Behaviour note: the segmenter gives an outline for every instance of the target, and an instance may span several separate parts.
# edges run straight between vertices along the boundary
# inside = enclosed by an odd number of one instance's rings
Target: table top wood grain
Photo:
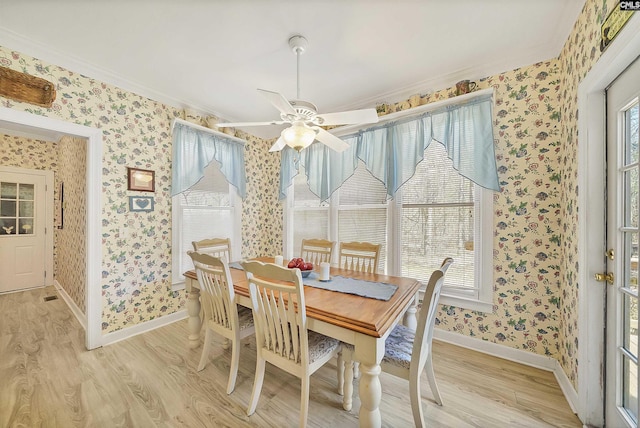
[[[388,302],[381,300],[305,286],[304,290],[307,316],[316,319],[374,337],[382,337],[409,306],[421,285],[416,279],[378,274],[363,273],[331,267],[331,276],[339,275],[356,279],[388,283],[399,287]],[[249,298],[248,282],[244,270],[230,269],[234,285],[234,290],[241,297]],[[192,270],[185,273],[186,277],[197,280],[196,272]],[[274,258],[257,258],[264,262],[272,262]]]

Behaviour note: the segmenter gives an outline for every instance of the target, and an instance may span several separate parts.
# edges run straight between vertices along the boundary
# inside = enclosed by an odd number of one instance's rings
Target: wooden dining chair
[[[231,256],[231,242],[229,238],[210,238],[197,241],[192,241],[194,251],[196,251],[209,254],[216,257],[225,257],[228,264],[232,261]]]
[[[188,255],[192,258],[201,290],[201,300],[204,316],[205,339],[201,356],[197,370],[201,371],[205,367],[213,340],[212,334],[216,333],[231,342],[231,354],[230,373],[227,386],[227,395],[234,391],[239,364],[240,341],[245,338],[256,333],[251,309],[237,305],[232,279],[226,259],[201,252],[188,251]]]
[[[335,246],[335,242],[322,239],[303,239],[301,243],[301,257],[306,261],[318,266],[323,262],[331,263],[333,251]]]
[[[308,410],[310,376],[338,353],[341,343],[336,339],[325,336],[307,329],[306,308],[300,269],[289,269],[273,264],[257,262],[242,262],[247,275],[254,319],[256,324],[256,335],[257,357],[254,384],[247,412],[249,416],[255,412],[263,384],[266,361],[301,379],[301,397],[299,427],[306,426]]]
[[[432,351],[432,339],[438,302],[444,280],[444,275],[453,262],[453,258],[446,258],[439,269],[433,272],[427,284],[415,331],[403,325],[397,325],[391,332],[385,342],[385,354],[381,363],[382,371],[409,381],[409,391],[415,427],[425,427],[421,402],[420,385],[421,373],[425,371],[435,401],[438,405],[442,405],[442,399],[437,385],[433,368]],[[352,358],[354,350],[353,346],[349,344],[342,344],[343,354],[346,358],[347,366],[344,378],[345,408],[350,406],[352,390],[353,375],[348,360]]]
[[[339,250],[339,268],[367,273],[377,273],[378,270],[379,256],[381,244],[376,244],[365,242],[341,242]]]

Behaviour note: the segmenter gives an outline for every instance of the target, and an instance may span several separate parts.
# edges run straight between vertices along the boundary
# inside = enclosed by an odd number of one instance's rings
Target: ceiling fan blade
[[[361,124],[374,123],[378,122],[378,116],[376,110],[372,108],[368,109],[364,109],[330,113],[316,115],[316,119],[320,117],[321,121],[317,120],[315,122],[319,125],[323,126],[328,125],[351,124]]]
[[[264,95],[280,112],[286,115],[297,115],[296,111],[291,105],[287,99],[281,94],[277,92],[270,91],[262,89],[257,90]]]
[[[282,150],[286,145],[286,143],[283,137],[279,137],[275,144],[269,149],[269,152],[274,152]]]
[[[321,128],[317,127],[312,127],[317,133],[315,139],[319,141],[327,146],[333,150],[337,152],[342,152],[348,148],[349,148],[349,144],[337,137]]]
[[[247,127],[256,126],[275,125],[279,125],[289,123],[285,121],[280,120],[278,121],[253,122],[251,122],[219,123],[215,126],[219,128],[228,127]]]

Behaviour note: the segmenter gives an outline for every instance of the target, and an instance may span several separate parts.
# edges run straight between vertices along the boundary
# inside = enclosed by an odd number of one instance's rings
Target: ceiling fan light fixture
[[[281,136],[287,145],[299,152],[313,143],[316,137],[316,132],[301,121],[297,121],[292,124],[292,126],[283,130]]]

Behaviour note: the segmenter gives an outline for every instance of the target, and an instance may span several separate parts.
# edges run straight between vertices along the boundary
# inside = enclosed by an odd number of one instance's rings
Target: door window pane
[[[34,199],[35,193],[35,185],[18,183],[0,182],[0,219],[2,227],[0,234],[9,235],[9,234],[26,235],[31,235],[35,232],[34,227],[35,203]]]
[[[628,414],[637,424],[638,416],[638,398],[637,394],[638,388],[637,382],[638,376],[638,369],[637,364],[630,360],[626,355],[622,355],[624,368],[623,373],[623,406]]]
[[[34,215],[34,202],[32,201],[20,201],[19,205],[19,209],[20,217],[33,217]]]
[[[624,321],[624,332],[623,334],[624,338],[623,342],[625,348],[629,354],[637,357],[637,353],[638,319],[638,298],[627,293],[623,294],[624,303],[623,301]]]
[[[32,184],[20,184],[19,187],[19,199],[24,200],[34,200],[34,185]]]
[[[16,234],[16,219],[14,218],[0,218],[0,235],[9,235]]]
[[[634,290],[638,290],[638,233],[631,233],[629,232],[624,234],[625,246],[625,268],[624,273],[626,277],[624,279],[623,286]]]
[[[625,113],[625,121],[628,126],[626,130],[627,132],[626,139],[628,143],[626,147],[626,163],[629,164],[637,162],[639,160],[638,156],[639,150],[638,151],[639,137],[639,106],[637,103]]]
[[[33,224],[33,219],[26,219],[21,218],[20,220],[19,218],[19,234],[24,235],[32,234],[34,233]]]
[[[2,182],[1,184],[0,182],[0,198],[7,199],[16,199],[17,197],[17,183]]]
[[[4,200],[0,202],[0,216],[3,217],[15,217],[17,213],[16,208],[16,201]]]
[[[625,225],[633,227],[638,227],[638,208],[639,206],[638,201],[639,195],[638,188],[639,180],[637,167],[632,167],[634,168],[624,172],[625,188]]]

